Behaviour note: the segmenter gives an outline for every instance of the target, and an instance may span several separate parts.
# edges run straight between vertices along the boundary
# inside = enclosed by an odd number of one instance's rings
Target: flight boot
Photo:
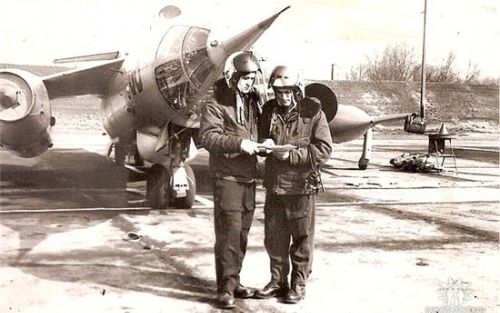
[[[230,309],[235,308],[235,300],[233,294],[232,294],[229,292],[221,292],[223,293],[219,293],[217,298],[218,306],[219,308],[224,309]]]
[[[287,281],[278,282],[278,281],[271,280],[264,288],[256,291],[255,293],[255,297],[261,299],[266,299],[274,297],[281,297],[286,295],[289,289]]]
[[[234,295],[236,298],[245,299],[253,297],[255,293],[256,292],[254,288],[247,287],[240,284],[239,284],[237,288],[235,289],[234,294]]]
[[[295,304],[299,302],[305,297],[305,286],[299,285],[292,285],[292,287],[288,292],[285,297],[284,299],[284,303]]]

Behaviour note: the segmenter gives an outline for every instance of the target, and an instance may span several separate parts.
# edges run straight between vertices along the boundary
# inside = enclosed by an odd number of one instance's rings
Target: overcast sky
[[[257,43],[254,48],[269,59],[269,64],[292,63],[300,67],[308,78],[330,79],[331,64],[335,62],[335,79],[344,79],[350,67],[366,61],[366,56],[378,53],[388,44],[405,44],[414,48],[417,59],[421,57],[424,0],[297,0],[289,1],[255,0],[247,1],[227,0],[183,1],[133,0],[16,0],[1,4],[0,31],[0,63],[48,63],[55,58],[116,50],[129,51],[148,28],[155,13],[166,4],[177,4],[186,16],[196,20],[200,26],[210,27],[221,36],[232,35],[291,4],[291,9],[284,13]],[[477,65],[483,77],[500,77],[499,3],[495,0],[428,0],[427,29],[427,64],[441,65],[451,50],[457,55],[456,68],[466,72],[469,62]]]

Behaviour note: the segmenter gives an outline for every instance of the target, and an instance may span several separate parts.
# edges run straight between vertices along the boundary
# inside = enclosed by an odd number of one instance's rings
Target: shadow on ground
[[[146,174],[140,175],[117,165],[111,160],[101,155],[80,149],[52,149],[39,157],[31,159],[24,159],[13,156],[5,151],[0,151],[0,210],[53,209],[84,208],[109,208],[142,206],[147,205],[145,201],[146,179]],[[197,195],[211,195],[211,188],[208,167],[208,159],[202,156],[192,163],[197,182]],[[130,191],[131,187],[135,190],[139,189],[139,193]]]
[[[165,247],[166,243],[146,237],[137,242],[123,240],[125,234],[132,231],[137,231],[132,223],[118,213],[109,212],[57,214],[11,215],[0,221],[2,225],[17,233],[19,240],[19,247],[14,250],[7,250],[0,258],[0,264],[4,264],[43,279],[66,282],[86,282],[129,291],[145,292],[163,297],[213,304],[214,282],[198,278],[191,269],[178,260],[178,255],[167,249],[153,249],[149,247]],[[60,232],[69,232],[83,228],[95,227],[106,222],[116,229],[116,238],[103,238],[100,246],[95,244],[87,249],[83,248],[86,243],[79,243],[75,249],[62,247],[63,251],[47,251],[43,249],[35,249],[47,238]]]

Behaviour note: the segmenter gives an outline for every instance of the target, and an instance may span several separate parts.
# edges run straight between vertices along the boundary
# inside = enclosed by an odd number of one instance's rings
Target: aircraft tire
[[[361,170],[366,170],[368,166],[369,160],[370,159],[360,158],[358,164],[358,168]]]
[[[190,209],[194,205],[196,193],[196,179],[194,173],[194,172],[191,166],[187,164],[185,164],[185,168],[188,180],[189,189],[185,198],[173,199],[171,205],[179,209]]]
[[[150,207],[154,209],[164,209],[168,208],[170,200],[170,171],[160,164],[156,164],[151,167],[151,169],[147,179],[147,191],[146,196]]]

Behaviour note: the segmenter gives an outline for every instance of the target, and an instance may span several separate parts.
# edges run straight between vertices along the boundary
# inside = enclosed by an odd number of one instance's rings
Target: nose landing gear
[[[151,167],[147,182],[147,192],[146,196],[150,206],[155,209],[164,209],[170,207],[191,209],[194,203],[196,192],[196,182],[193,170],[190,165],[186,164],[180,167],[177,167],[171,170],[160,164],[156,164]]]

